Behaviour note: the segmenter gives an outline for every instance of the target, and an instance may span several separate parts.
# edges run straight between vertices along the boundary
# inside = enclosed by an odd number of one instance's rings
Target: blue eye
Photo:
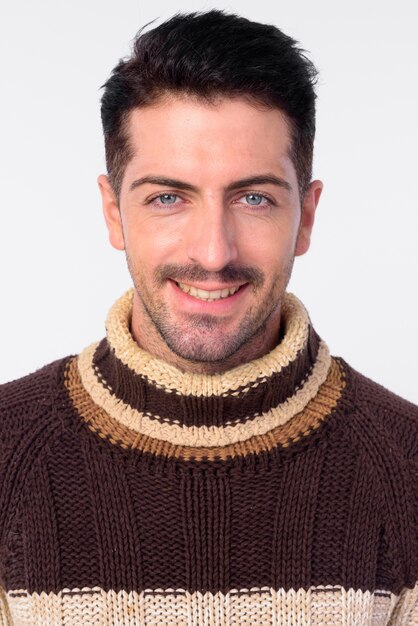
[[[158,197],[158,198],[162,204],[174,204],[176,200],[177,196],[174,194],[170,194],[166,193],[168,194],[163,194],[159,196]]]
[[[245,197],[248,203],[248,204],[257,206],[257,205],[261,204],[262,201],[264,197],[262,195],[258,194],[250,193],[252,194],[246,194]]]

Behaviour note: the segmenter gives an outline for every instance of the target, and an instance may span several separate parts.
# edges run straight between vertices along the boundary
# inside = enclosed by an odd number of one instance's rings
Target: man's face
[[[277,110],[262,110],[241,99],[223,99],[214,105],[186,97],[173,97],[155,105],[134,110],[130,115],[129,131],[134,154],[125,171],[118,205],[105,176],[99,178],[106,219],[112,244],[119,249],[125,249],[135,290],[132,325],[135,337],[141,345],[170,360],[234,364],[259,356],[275,346],[279,337],[280,306],[291,272],[295,256],[307,251],[316,206],[322,186],[319,180],[312,183],[304,202],[302,211],[295,168],[289,156],[289,130],[284,116]]]

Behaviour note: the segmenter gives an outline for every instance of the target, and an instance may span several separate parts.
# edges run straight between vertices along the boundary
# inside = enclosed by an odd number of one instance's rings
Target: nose
[[[236,243],[237,239],[236,227],[233,216],[221,202],[208,201],[197,210],[189,226],[187,247],[189,259],[209,271],[215,272],[221,270],[228,264],[237,260],[238,252]]]

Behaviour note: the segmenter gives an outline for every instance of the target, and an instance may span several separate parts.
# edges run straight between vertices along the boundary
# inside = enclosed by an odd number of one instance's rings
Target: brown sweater
[[[0,387],[0,625],[143,625],[352,626],[418,625],[417,452],[418,408],[352,369],[341,357],[331,357],[324,341],[318,336],[301,301],[288,292],[282,310],[283,336],[278,346],[264,357],[219,375],[186,374],[141,350],[130,335],[131,291],[114,304],[107,320],[107,337],[74,357],[63,358],[30,375]]]

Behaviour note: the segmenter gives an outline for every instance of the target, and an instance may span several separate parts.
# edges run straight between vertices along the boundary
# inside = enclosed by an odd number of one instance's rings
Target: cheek
[[[153,267],[164,263],[168,263],[181,253],[183,236],[181,229],[174,228],[163,220],[145,220],[138,222],[133,221],[125,223],[125,242],[128,255],[136,265],[141,264],[142,266]]]
[[[268,223],[270,224],[263,224],[263,229],[254,224],[251,229],[246,232],[242,232],[239,245],[241,258],[245,263],[257,265],[267,273],[276,273],[282,267],[288,264],[289,260],[293,256],[296,234],[289,225]]]

